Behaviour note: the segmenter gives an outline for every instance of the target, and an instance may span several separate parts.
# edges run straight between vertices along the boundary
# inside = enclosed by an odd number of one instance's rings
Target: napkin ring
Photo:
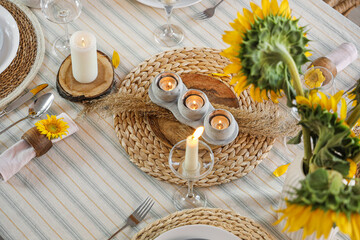
[[[36,127],[34,127],[25,132],[21,138],[25,140],[28,144],[34,148],[36,155],[36,157],[39,157],[45,154],[52,146],[53,145],[51,141],[44,135],[39,132]]]

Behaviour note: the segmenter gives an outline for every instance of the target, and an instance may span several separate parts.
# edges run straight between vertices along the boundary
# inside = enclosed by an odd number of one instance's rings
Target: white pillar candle
[[[98,73],[97,54],[96,43],[96,39],[94,35],[88,32],[84,31],[78,31],[73,34],[70,39],[71,57],[72,65],[72,69],[73,75],[76,80],[81,83],[89,83],[93,81],[97,78]]]
[[[199,163],[198,158],[198,146],[199,138],[202,134],[204,130],[204,127],[201,127],[197,128],[193,135],[189,136],[187,139],[186,144],[186,148],[184,164],[184,168],[185,172],[190,173],[194,173],[198,168]]]

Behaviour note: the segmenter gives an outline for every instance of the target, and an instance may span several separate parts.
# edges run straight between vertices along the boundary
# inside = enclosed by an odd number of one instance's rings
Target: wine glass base
[[[168,47],[172,47],[178,45],[182,42],[184,38],[184,34],[180,27],[172,24],[170,25],[171,30],[169,32],[168,25],[164,25],[156,29],[154,33],[155,41],[162,46]]]
[[[174,194],[173,198],[173,202],[175,206],[178,210],[193,209],[193,208],[206,207],[207,203],[207,199],[205,195],[202,193],[196,190],[193,191],[193,197],[188,197],[188,188],[186,187],[180,187]]]
[[[70,47],[69,40],[65,37],[67,36],[61,36],[56,39],[52,47],[52,51],[54,55],[61,59],[66,58],[69,54],[70,56]]]

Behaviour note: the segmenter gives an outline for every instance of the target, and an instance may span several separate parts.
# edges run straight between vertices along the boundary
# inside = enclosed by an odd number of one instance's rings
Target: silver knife
[[[34,96],[39,92],[48,86],[48,84],[42,84],[32,89],[28,92],[15,100],[8,105],[4,110],[0,111],[0,117],[1,117],[17,108],[23,104]]]

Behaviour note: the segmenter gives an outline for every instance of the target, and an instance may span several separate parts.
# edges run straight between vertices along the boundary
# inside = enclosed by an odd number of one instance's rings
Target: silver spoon
[[[51,93],[46,93],[35,100],[34,103],[33,107],[30,107],[28,116],[25,117],[17,121],[6,128],[0,132],[0,135],[18,123],[26,119],[31,118],[35,118],[39,117],[49,109],[54,99],[54,95]]]

